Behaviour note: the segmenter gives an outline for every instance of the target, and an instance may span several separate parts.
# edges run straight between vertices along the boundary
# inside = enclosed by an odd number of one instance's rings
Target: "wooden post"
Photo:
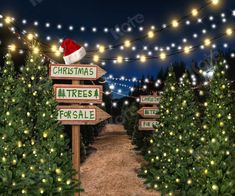
[[[72,128],[72,151],[73,155],[72,158],[73,166],[77,173],[76,174],[75,179],[80,181],[80,126],[76,125],[73,125]],[[78,81],[72,81],[72,84],[78,85],[81,83]],[[81,194],[79,193],[75,193],[75,196],[79,196]]]

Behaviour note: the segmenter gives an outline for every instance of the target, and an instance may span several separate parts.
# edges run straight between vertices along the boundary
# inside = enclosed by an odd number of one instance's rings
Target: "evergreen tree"
[[[174,131],[176,127],[177,123],[175,119],[175,108],[177,88],[176,80],[174,72],[172,67],[170,67],[167,78],[165,82],[164,92],[163,93],[160,104],[160,126],[153,135],[150,141],[151,145],[149,148],[145,157],[147,163],[142,167],[141,176],[145,178],[145,182],[149,188],[150,187],[163,191],[164,195],[164,189],[166,189],[165,193],[168,192],[168,180],[169,176],[167,174],[167,170],[170,168],[165,168],[170,166],[169,163],[165,164],[165,160],[169,153],[169,145],[168,141],[169,133]],[[170,136],[171,140],[174,136]]]
[[[4,155],[0,150],[2,156],[0,167],[0,195],[20,195],[24,194],[33,195],[72,195],[78,188],[77,182],[72,179],[75,173],[72,167],[72,162],[71,151],[68,146],[68,141],[63,132],[63,127],[57,123],[57,112],[56,108],[57,104],[54,99],[52,81],[48,79],[48,66],[44,64],[42,59],[37,53],[39,47],[35,46],[33,52],[29,52],[25,66],[17,81],[15,90],[12,94],[15,98],[16,105],[5,114],[8,116],[6,126],[1,127],[0,133],[4,136],[1,142],[1,148],[5,150]]]
[[[197,161],[195,164],[195,168],[194,185],[192,191],[196,195],[215,196],[226,195],[230,196],[235,195],[235,152],[234,145],[235,131],[232,116],[233,109],[231,106],[232,102],[232,98],[230,90],[230,84],[225,76],[225,64],[221,61],[216,63],[214,75],[211,81],[208,100],[204,103],[205,109],[205,116],[202,128],[203,128],[203,134],[200,140],[201,144],[197,151]]]

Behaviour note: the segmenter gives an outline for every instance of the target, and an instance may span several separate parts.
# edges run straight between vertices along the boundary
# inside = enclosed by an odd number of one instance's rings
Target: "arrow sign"
[[[103,95],[102,91],[103,87],[99,85],[60,85],[56,84],[55,86],[54,84],[54,91],[56,100],[61,103],[102,103],[102,99]]]
[[[150,96],[140,96],[140,103],[143,104],[159,104],[160,102],[160,96],[152,95],[148,95]]]
[[[158,127],[160,123],[159,122],[159,121],[152,119],[147,120],[143,119],[140,119],[139,122],[139,130],[152,130],[156,129],[152,126]]]
[[[59,106],[57,107],[58,111],[58,120],[64,125],[95,125],[111,117],[111,116],[96,106]]]
[[[92,65],[76,64],[69,65],[59,64],[50,64],[49,67],[49,75],[51,79],[73,80],[96,80],[106,74],[106,70],[105,72],[103,69],[96,65]]]
[[[138,114],[142,116],[144,118],[153,118],[155,119],[160,117],[160,115],[158,115],[159,111],[158,107],[145,107],[141,108],[138,112]]]

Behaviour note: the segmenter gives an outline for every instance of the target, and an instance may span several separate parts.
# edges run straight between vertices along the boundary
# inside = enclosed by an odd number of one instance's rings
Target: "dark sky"
[[[88,41],[90,48],[88,49],[93,49],[97,43],[112,44],[120,43],[127,38],[135,38],[144,34],[138,30],[139,26],[147,27],[153,25],[159,27],[164,23],[170,22],[173,17],[180,17],[190,12],[193,6],[199,7],[205,4],[205,0],[149,0],[143,1],[119,0],[119,1],[105,0],[16,0],[2,1],[0,7],[0,12],[14,16],[19,23],[23,19],[27,19],[28,24],[21,26],[27,30],[34,30],[39,33],[41,39],[45,41],[45,37],[49,35],[54,39],[70,37],[82,44]],[[187,26],[183,23],[178,30],[169,29],[160,33],[154,41],[143,41],[136,44],[137,48],[144,45],[156,46],[154,45],[168,46],[173,42],[177,44],[183,45],[182,38],[187,37],[190,44],[198,44],[204,37],[201,32],[205,28],[209,33],[208,35],[213,36],[221,32],[224,27],[234,21],[235,17],[231,18],[231,12],[235,7],[235,0],[220,0],[223,2],[216,8],[209,7],[203,10],[201,16],[203,23],[199,24],[194,20],[191,20],[191,25]],[[157,60],[152,60],[145,64],[139,64],[138,62],[130,63],[125,63],[122,65],[116,65],[111,62],[106,62],[105,68],[110,75],[119,76],[123,75],[129,77],[135,76],[139,77],[143,74],[150,74],[156,76],[158,71],[161,66],[167,67],[172,62],[176,60],[182,60],[189,64],[194,59],[202,59],[208,52],[208,50],[196,52],[188,57],[180,55],[169,58],[166,62],[162,63]],[[118,39],[114,39],[111,33],[105,33],[100,29],[104,29],[104,27],[113,28],[117,25],[119,26],[128,21],[128,18],[134,17],[139,14],[144,15],[144,22],[134,27],[132,33],[126,33]],[[138,54],[145,53],[141,51],[128,52],[122,51],[116,49],[109,52],[104,55],[105,59],[120,54],[127,56],[134,57]],[[222,24],[220,13],[225,12],[228,23]],[[191,42],[193,33],[198,33],[199,38]],[[47,30],[44,26],[46,22],[50,22],[53,26]],[[76,28],[71,32],[67,30],[68,25],[72,25]],[[90,29],[96,26],[99,30],[94,34]],[[88,30],[82,32],[78,29],[84,25]],[[59,31],[56,27],[57,24],[62,24],[63,28]],[[34,21],[38,21],[40,26],[36,27],[32,25]],[[214,21],[209,21],[207,17],[212,16],[216,17]],[[214,22],[218,27],[212,30],[211,26]],[[222,44],[230,40],[223,40],[217,43]],[[152,51],[154,56],[158,55],[153,49]]]

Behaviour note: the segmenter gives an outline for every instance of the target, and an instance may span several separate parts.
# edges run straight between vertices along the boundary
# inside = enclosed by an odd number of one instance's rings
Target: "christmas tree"
[[[175,129],[176,125],[176,120],[174,119],[175,115],[175,105],[176,101],[177,85],[175,75],[172,67],[170,67],[165,84],[164,90],[161,98],[160,105],[160,126],[154,133],[150,141],[151,146],[149,148],[145,157],[147,163],[142,167],[141,176],[145,178],[145,182],[148,187],[154,188],[158,190],[168,189],[167,175],[165,171],[167,169],[163,162],[163,158],[168,156],[168,152],[167,154],[169,144],[167,142],[169,133]],[[171,138],[172,140],[172,135]]]
[[[200,140],[201,144],[196,153],[197,160],[194,165],[195,165],[194,185],[192,191],[197,195],[217,195],[215,196],[224,195],[235,195],[235,152],[234,145],[235,131],[232,116],[233,108],[231,107],[233,98],[232,98],[230,90],[230,84],[225,75],[225,68],[226,62],[221,61],[216,63],[213,77],[210,83],[210,87],[208,99],[204,104],[205,110],[205,116],[202,127],[203,131],[203,134]]]
[[[152,145],[149,150],[147,157],[148,165],[144,168],[143,172],[146,179],[146,183],[158,190],[160,190],[163,195],[167,194],[171,195],[175,194],[184,195],[191,189],[192,179],[192,171],[194,159],[194,152],[199,144],[200,133],[199,129],[200,125],[199,115],[198,109],[190,83],[187,74],[184,74],[179,85],[178,89],[175,82],[175,77],[171,68],[168,77],[160,105],[161,121],[161,127],[157,129],[150,141]]]
[[[56,108],[57,104],[54,99],[52,81],[48,79],[48,66],[44,63],[42,58],[38,54],[39,46],[33,46],[27,57],[25,65],[22,72],[19,76],[17,81],[15,81],[16,88],[12,91],[12,95],[15,99],[15,105],[6,112],[7,122],[5,126],[1,128],[0,133],[2,137],[1,146],[5,151],[0,151],[2,157],[0,167],[0,195],[20,195],[24,194],[33,195],[71,195],[78,190],[78,183],[72,179],[75,173],[72,167],[72,162],[71,151],[68,146],[68,141],[63,132],[63,127],[58,124],[57,120],[57,112]]]

